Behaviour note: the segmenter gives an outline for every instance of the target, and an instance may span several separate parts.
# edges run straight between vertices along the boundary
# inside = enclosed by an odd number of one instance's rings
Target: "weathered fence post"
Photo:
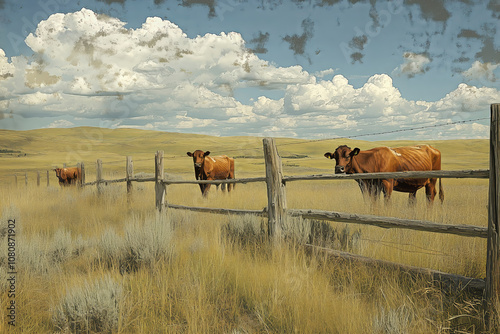
[[[49,170],[46,171],[47,177],[47,187],[51,186],[50,185]]]
[[[15,180],[15,186],[17,189],[18,183],[18,181],[17,174],[14,174]]]
[[[490,333],[500,333],[500,327],[499,319],[500,311],[500,253],[499,236],[500,228],[499,223],[500,201],[500,117],[500,104],[491,104],[491,111],[490,138],[490,170],[489,189],[488,222],[487,257],[486,280],[485,298],[486,306],[486,323]]]
[[[132,191],[132,181],[129,180],[133,178],[134,171],[133,173],[133,161],[131,156],[127,156],[126,159],[126,178],[127,190],[127,194],[130,195]]]
[[[37,185],[39,188],[41,179],[40,172],[40,171],[37,171]]]
[[[280,158],[273,138],[265,138],[263,141],[264,154],[266,170],[266,178],[268,201],[268,235],[276,241],[281,240],[284,223],[286,217],[285,212],[287,207],[286,200],[285,184],[282,179],[283,178],[281,158]]]
[[[163,182],[164,176],[163,151],[157,151],[155,157],[155,188],[156,208],[158,211],[162,211],[164,203],[166,191],[165,185]]]
[[[103,193],[102,192],[102,187],[101,183],[102,177],[102,161],[101,159],[97,159],[96,166],[96,182],[98,193],[99,194]]]
[[[86,181],[85,180],[85,167],[84,162],[81,162],[81,186],[83,187]]]
[[[25,186],[28,186],[28,175],[26,171],[25,174]]]

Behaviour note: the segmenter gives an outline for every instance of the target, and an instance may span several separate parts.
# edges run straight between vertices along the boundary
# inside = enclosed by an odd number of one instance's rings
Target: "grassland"
[[[481,332],[480,301],[462,293],[443,293],[426,280],[355,265],[349,265],[306,251],[301,245],[310,242],[371,257],[474,277],[485,278],[485,240],[400,230],[392,230],[335,223],[320,226],[327,233],[312,239],[308,236],[317,222],[293,221],[287,231],[287,242],[279,247],[271,247],[265,239],[265,221],[255,217],[231,217],[173,211],[161,217],[154,212],[154,192],[151,184],[135,184],[131,197],[126,197],[124,185],[108,186],[100,197],[94,188],[60,189],[52,172],[51,187],[36,187],[35,172],[64,164],[72,165],[84,160],[89,181],[93,180],[95,159],[103,159],[105,178],[124,177],[125,155],[133,155],[135,172],[153,173],[154,151],[164,149],[166,173],[172,177],[192,179],[192,161],[185,152],[200,149],[236,157],[237,177],[264,175],[261,139],[244,137],[222,138],[133,130],[110,130],[89,128],[0,132],[0,161],[0,234],[7,219],[16,218],[18,280],[16,285],[17,327],[9,329],[5,312],[0,312],[0,333],[52,333],[59,330],[77,332],[150,333],[424,333]],[[421,192],[416,207],[407,207],[407,195],[395,193],[389,205],[364,201],[355,182],[297,182],[287,184],[288,207],[310,208],[430,220],[446,224],[487,225],[487,180],[443,180],[446,197],[444,204],[428,207]],[[334,140],[313,142],[294,139],[277,139],[278,149],[283,160],[286,175],[331,173],[333,163],[322,156],[342,143],[363,149],[381,145],[396,146],[415,144],[411,142],[370,142]],[[238,185],[231,194],[213,190],[205,200],[196,185],[168,186],[167,198],[170,203],[214,207],[260,209],[266,206],[265,184]],[[431,142],[443,155],[443,169],[488,169],[488,142],[483,140]],[[0,256],[0,280],[5,283],[5,242],[2,236]],[[27,171],[30,185],[13,185],[13,174]],[[0,284],[1,299],[0,308],[6,311],[8,286]],[[96,315],[80,321],[75,313]]]

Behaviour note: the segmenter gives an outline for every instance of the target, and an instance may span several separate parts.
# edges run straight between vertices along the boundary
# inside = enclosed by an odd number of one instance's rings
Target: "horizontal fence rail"
[[[255,215],[263,217],[268,217],[267,209],[259,210],[251,210],[229,209],[218,208],[196,207],[184,206],[180,205],[168,204],[166,206],[169,208],[200,212],[220,214],[246,215],[247,214]]]
[[[440,224],[428,221],[405,219],[390,217],[383,217],[371,215],[366,215],[317,210],[288,209],[287,212],[290,216],[296,217],[300,217],[308,219],[316,219],[347,223],[352,223],[375,226],[383,228],[397,228],[439,233],[443,233],[471,237],[487,238],[488,230],[487,228],[469,225],[454,225]]]
[[[375,179],[399,179],[422,178],[482,178],[486,179],[489,178],[489,170],[470,170],[448,171],[443,170],[439,171],[410,171],[406,172],[376,173],[339,174],[326,174],[302,176],[284,176],[283,181],[287,182],[292,181],[315,180],[352,180]]]
[[[163,184],[169,185],[174,184],[234,184],[241,183],[243,184],[255,182],[265,182],[267,178],[263,177],[256,177],[254,178],[246,178],[234,179],[212,180],[163,180]]]
[[[343,260],[354,261],[372,266],[378,266],[383,268],[401,271],[410,272],[416,275],[430,276],[436,281],[442,282],[445,285],[457,289],[463,290],[476,291],[480,293],[484,290],[486,283],[484,279],[472,278],[460,275],[443,272],[431,269],[412,266],[396,263],[384,260],[375,259],[359,255],[314,245],[306,244],[307,247],[324,252],[327,254]]]

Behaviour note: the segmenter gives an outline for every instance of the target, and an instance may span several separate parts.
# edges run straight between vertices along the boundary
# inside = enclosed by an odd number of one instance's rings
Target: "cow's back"
[[[230,174],[230,172],[234,165],[234,160],[225,155],[223,156],[216,156],[214,157],[208,156],[205,158],[204,169],[205,174],[214,178],[219,179],[223,179],[227,178]]]
[[[392,150],[397,157],[399,163],[399,167],[395,171],[415,171],[440,170],[441,166],[441,156],[440,152],[436,149],[429,145],[416,145],[418,146],[392,148]]]
[[[427,145],[419,145],[417,146],[393,148],[394,152],[399,155],[398,159],[400,164],[399,170],[395,171],[424,171],[441,170],[441,155],[439,151],[431,146]],[[397,179],[394,185],[394,190],[413,193],[412,192],[416,191],[430,182],[430,179],[426,178],[420,179]]]

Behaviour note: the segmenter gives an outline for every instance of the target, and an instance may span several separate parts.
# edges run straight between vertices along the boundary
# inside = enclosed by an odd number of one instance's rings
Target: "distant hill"
[[[83,161],[88,175],[95,174],[95,161],[101,158],[105,175],[124,175],[125,161],[127,154],[133,157],[135,171],[149,173],[154,171],[154,155],[157,150],[164,150],[166,172],[191,177],[193,172],[192,160],[185,153],[198,149],[211,151],[211,155],[226,155],[236,157],[236,176],[264,175],[262,148],[262,137],[219,137],[202,135],[131,129],[107,129],[91,127],[79,127],[66,129],[43,129],[24,131],[0,130],[0,185],[13,182],[13,174],[28,172],[30,178],[34,178],[37,170],[44,172],[66,163],[69,167]],[[379,146],[409,146],[421,143],[431,144],[442,152],[443,169],[487,169],[489,158],[489,140],[399,141],[379,141],[375,142],[345,139],[309,140],[286,138],[276,138],[278,150],[283,160],[286,175],[303,174],[332,173],[333,163],[322,155],[328,151],[332,152],[340,145],[345,144],[353,148],[367,149]],[[53,175],[54,185],[56,180]]]

